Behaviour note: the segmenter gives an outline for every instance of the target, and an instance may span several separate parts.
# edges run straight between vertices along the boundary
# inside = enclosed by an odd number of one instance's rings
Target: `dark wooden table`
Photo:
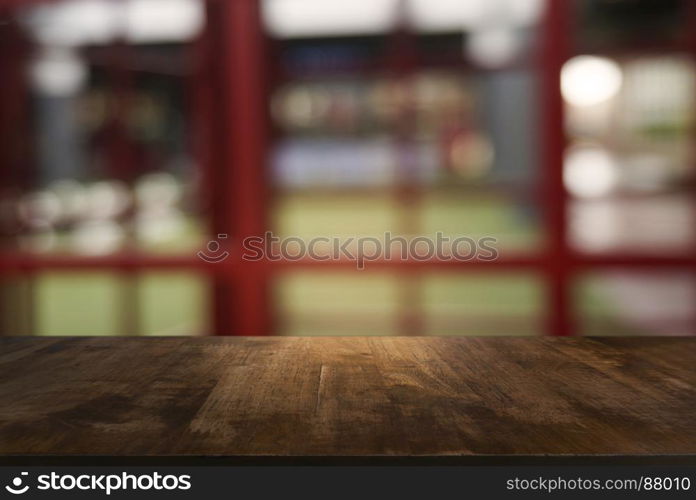
[[[120,457],[214,457],[254,461],[322,457],[426,459],[471,463],[493,457],[509,460],[539,457],[645,457],[693,460],[696,455],[696,339],[676,338],[228,338],[8,338],[0,340],[0,457],[6,461],[12,456],[49,457],[113,455]]]

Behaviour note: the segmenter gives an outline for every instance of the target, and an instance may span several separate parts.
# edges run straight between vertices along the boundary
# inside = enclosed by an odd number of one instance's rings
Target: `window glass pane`
[[[277,304],[281,313],[279,321],[285,335],[400,335],[409,334],[432,335],[539,335],[543,291],[537,279],[529,275],[506,274],[493,276],[483,275],[452,276],[433,274],[421,276],[360,272],[319,274],[295,273],[288,275],[277,284]]]
[[[426,315],[426,332],[431,335],[539,335],[541,331],[541,315],[543,311],[543,289],[538,279],[529,275],[479,275],[462,276],[430,275],[423,283],[424,311]]]
[[[189,273],[151,272],[141,276],[139,283],[139,307],[141,311],[140,324],[142,335],[204,335],[208,330],[207,320],[206,316],[209,310],[209,306],[207,298],[207,280],[198,275]]]
[[[496,239],[496,247],[503,251],[512,252],[529,252],[538,248],[540,233],[536,218],[536,210],[531,200],[517,200],[498,192],[458,192],[454,190],[433,191],[424,199],[421,218],[424,234],[434,237],[440,232],[453,239],[465,235],[476,240],[485,237],[492,237]]]
[[[279,327],[281,335],[393,335],[397,333],[396,327],[399,293],[397,280],[393,275],[377,273],[304,273],[298,272],[284,275],[276,281],[276,301]]]
[[[197,195],[198,166],[194,158],[190,95],[193,70],[187,54],[202,24],[202,2],[195,0],[113,2],[89,0],[42,3],[17,10],[13,23],[23,30],[18,46],[27,49],[19,63],[27,65],[12,75],[20,79],[14,95],[26,108],[16,127],[24,138],[3,143],[6,157],[13,172],[3,179],[3,211],[0,222],[0,232],[9,227],[8,249],[41,254],[105,255],[125,250],[174,253],[187,252],[204,242],[199,199]],[[26,101],[22,101],[21,88],[26,90]]]
[[[121,282],[118,275],[107,273],[82,272],[78,273],[52,273],[39,273],[34,280],[35,294],[35,313],[36,329],[35,334],[67,336],[80,335],[114,335],[121,334],[120,325]]]
[[[578,284],[577,295],[581,333],[588,335],[692,335],[696,326],[696,274],[685,271],[665,272],[632,272],[613,271],[587,275]]]
[[[269,151],[276,203],[273,208],[273,230],[285,236],[380,236],[386,232],[405,237],[443,233],[450,237],[495,237],[502,252],[524,252],[538,249],[540,240],[534,185],[538,176],[537,89],[532,52],[541,3],[529,2],[507,17],[485,2],[476,7],[448,2],[396,2],[379,28],[362,32],[336,12],[342,11],[336,1],[333,9],[318,5],[306,12],[339,30],[332,34],[301,23],[303,16],[297,15],[299,25],[279,14],[291,4],[283,0],[264,1],[264,11],[278,73],[271,93],[270,114],[276,131]],[[374,7],[369,3],[350,5],[352,14]],[[505,17],[510,23],[493,27],[486,21]]]
[[[563,88],[567,106],[567,130],[571,140],[564,167],[564,181],[572,197],[569,209],[570,223],[570,244],[583,252],[660,253],[670,254],[691,252],[696,242],[696,200],[689,186],[696,172],[693,161],[694,113],[696,106],[696,72],[692,61],[686,56],[633,56],[611,57],[584,55],[570,60],[563,69]]]

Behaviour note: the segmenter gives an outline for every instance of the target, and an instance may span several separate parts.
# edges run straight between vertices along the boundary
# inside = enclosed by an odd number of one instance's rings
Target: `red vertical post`
[[[223,187],[227,185],[225,177],[225,162],[223,157],[224,129],[216,112],[222,104],[224,95],[221,75],[222,71],[219,59],[223,50],[222,35],[224,26],[220,20],[221,5],[219,1],[205,0],[206,16],[205,27],[195,44],[193,54],[194,67],[193,80],[191,84],[192,108],[192,146],[201,174],[198,196],[201,210],[208,220],[207,228],[210,236],[229,231],[229,225],[224,204],[226,197]],[[227,305],[231,300],[229,283],[224,272],[211,273],[209,321],[207,326],[211,333],[218,334],[232,331],[232,325],[227,324],[229,317]]]
[[[421,220],[423,190],[415,170],[413,150],[416,136],[414,109],[411,95],[414,77],[419,65],[419,56],[416,35],[408,17],[408,5],[402,0],[396,5],[396,22],[389,39],[385,64],[390,76],[397,84],[407,87],[408,97],[399,110],[399,119],[393,131],[393,140],[396,151],[396,169],[397,175],[394,194],[398,212],[398,233],[407,237],[422,234]],[[422,287],[422,274],[416,269],[401,268],[397,272],[399,301],[397,333],[401,335],[410,336],[422,335],[425,321],[423,309]]]
[[[0,82],[0,199],[11,200],[30,185],[33,169],[30,127],[31,116],[30,99],[27,73],[29,60],[32,50],[31,43],[16,19],[12,6],[5,2],[0,2],[0,65],[2,78]],[[0,272],[0,335],[35,334],[33,320],[34,297],[33,292],[34,276],[32,272],[17,276]],[[0,222],[0,270],[13,265],[5,261],[3,253],[8,250],[14,250],[15,240],[18,224],[15,217],[6,215]]]
[[[260,12],[260,2],[256,0],[242,0],[226,1],[218,0],[217,11],[219,19],[221,49],[218,53],[220,102],[217,108],[221,119],[215,119],[215,126],[223,129],[214,136],[222,142],[219,157],[223,162],[216,167],[218,173],[224,168],[224,175],[216,188],[220,194],[215,209],[224,211],[216,232],[227,234],[228,240],[233,246],[233,258],[222,267],[224,274],[217,284],[219,295],[216,301],[216,333],[224,335],[267,335],[271,329],[271,307],[269,299],[269,284],[268,267],[262,264],[241,261],[241,246],[244,238],[263,234],[268,226],[267,217],[269,199],[266,175],[269,128],[267,104],[267,76],[264,57],[266,41],[263,30]]]
[[[541,119],[543,203],[544,217],[547,239],[547,256],[545,269],[546,289],[548,294],[545,331],[550,335],[571,335],[575,332],[572,317],[572,306],[571,273],[567,234],[567,218],[568,198],[563,182],[563,161],[566,144],[564,117],[564,106],[561,90],[560,79],[562,67],[568,57],[570,50],[570,14],[571,2],[567,0],[548,0],[542,24],[540,59],[540,72],[542,113]]]

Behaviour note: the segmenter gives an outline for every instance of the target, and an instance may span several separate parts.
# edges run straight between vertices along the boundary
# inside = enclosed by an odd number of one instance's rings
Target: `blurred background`
[[[0,0],[0,334],[11,335],[570,335],[688,335],[696,333],[696,4],[684,0],[377,0]],[[357,272],[354,263],[243,263],[234,256],[220,265],[203,263],[195,254],[224,233],[232,241],[267,230],[282,236],[435,236],[496,237],[501,255],[496,263],[377,263]]]

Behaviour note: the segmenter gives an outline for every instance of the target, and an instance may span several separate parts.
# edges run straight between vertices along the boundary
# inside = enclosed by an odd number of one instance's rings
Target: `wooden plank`
[[[0,339],[0,455],[79,455],[277,457],[333,456],[446,457],[529,455],[696,456],[696,339],[686,338],[374,338],[10,338]]]

